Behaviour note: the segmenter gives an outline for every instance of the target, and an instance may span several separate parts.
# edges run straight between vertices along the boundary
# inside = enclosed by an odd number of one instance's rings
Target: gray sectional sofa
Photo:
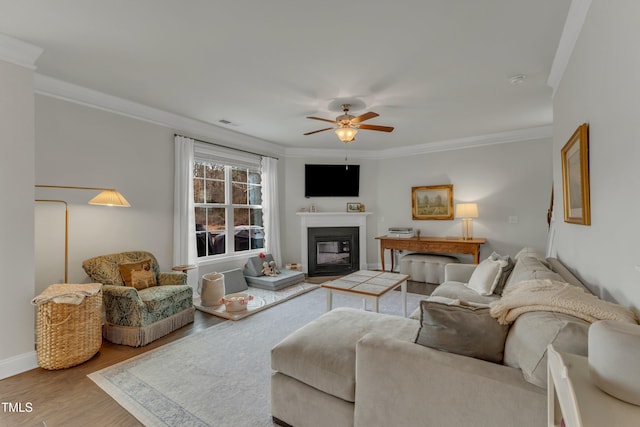
[[[546,347],[551,343],[560,351],[586,355],[589,323],[576,317],[555,312],[535,311],[520,315],[509,329],[504,346],[503,363],[495,363],[419,345],[414,342],[421,324],[419,314],[407,318],[343,308],[327,313],[293,333],[272,349],[271,362],[273,371],[271,388],[272,414],[276,423],[298,427],[315,426],[491,426],[546,426]],[[534,254],[521,252],[505,284],[505,289],[521,281],[531,279],[552,279],[583,287],[582,283],[557,259],[542,259]],[[467,264],[448,264],[445,270],[445,280],[432,295],[488,304],[500,298],[498,294],[482,295],[466,286],[476,266]]]

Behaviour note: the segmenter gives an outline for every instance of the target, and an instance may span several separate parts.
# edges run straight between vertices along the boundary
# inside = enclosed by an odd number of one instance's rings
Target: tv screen
[[[351,165],[305,164],[305,197],[359,197],[359,165]]]

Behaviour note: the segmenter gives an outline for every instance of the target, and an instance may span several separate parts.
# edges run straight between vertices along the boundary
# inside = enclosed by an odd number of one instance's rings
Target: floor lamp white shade
[[[455,216],[462,219],[462,223],[463,237],[464,240],[469,240],[473,238],[473,227],[472,218],[477,218],[478,214],[477,203],[462,203],[456,205],[456,211]]]

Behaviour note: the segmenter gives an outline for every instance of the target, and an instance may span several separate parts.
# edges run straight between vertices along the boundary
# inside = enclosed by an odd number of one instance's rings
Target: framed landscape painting
[[[412,187],[412,218],[415,220],[451,220],[454,218],[453,203],[453,184],[448,185],[426,186]]]
[[[590,199],[589,182],[588,123],[581,124],[569,140],[561,150],[562,162],[562,167],[564,214],[565,222],[586,225],[590,225]]]

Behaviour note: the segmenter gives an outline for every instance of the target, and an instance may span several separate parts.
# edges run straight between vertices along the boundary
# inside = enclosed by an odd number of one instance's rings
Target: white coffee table
[[[320,285],[327,290],[327,311],[332,310],[333,296],[334,293],[350,295],[354,295],[363,298],[363,308],[366,308],[366,300],[369,299],[373,302],[373,311],[379,312],[379,298],[388,292],[400,285],[402,293],[402,302],[403,316],[406,317],[406,300],[407,280],[411,277],[408,275],[378,271],[360,270],[353,273],[335,280],[329,281]]]

